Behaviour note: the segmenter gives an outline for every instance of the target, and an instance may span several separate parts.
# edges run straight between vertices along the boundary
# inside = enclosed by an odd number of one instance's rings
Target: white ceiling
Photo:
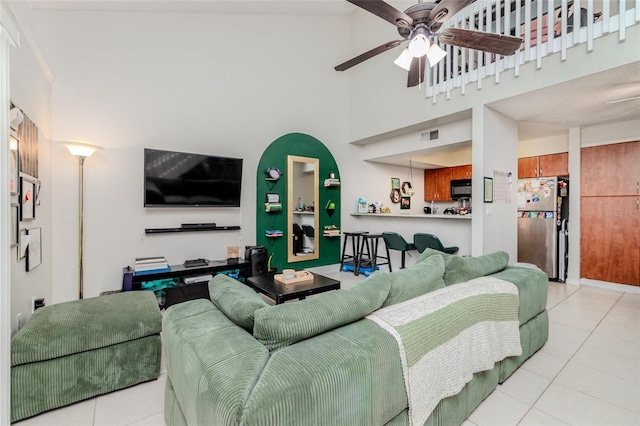
[[[583,127],[627,120],[640,119],[640,99],[608,104],[611,101],[640,96],[640,61],[629,65],[540,90],[499,101],[489,105],[493,109],[519,122],[519,140],[527,140],[566,133],[569,127]],[[76,10],[147,11],[240,14],[317,15],[347,15],[355,11],[357,7],[344,0],[292,0],[286,1],[268,0],[117,0],[33,0],[28,3],[34,9]],[[550,107],[548,101],[552,97],[556,103]]]
[[[116,11],[145,11],[238,14],[308,15],[348,15],[357,7],[343,0],[207,0],[32,0],[28,2],[33,9]]]

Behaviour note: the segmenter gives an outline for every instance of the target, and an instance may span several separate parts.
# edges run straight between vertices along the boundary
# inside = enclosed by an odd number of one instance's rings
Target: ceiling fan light
[[[418,58],[423,56],[427,53],[430,44],[428,39],[426,35],[421,33],[417,33],[412,39],[409,45],[408,49],[412,56]]]
[[[433,67],[447,55],[447,52],[434,43],[430,47],[427,52],[427,58],[431,67]]]
[[[394,62],[395,64],[404,69],[409,72],[413,57],[410,52],[408,48],[405,48],[400,55]]]

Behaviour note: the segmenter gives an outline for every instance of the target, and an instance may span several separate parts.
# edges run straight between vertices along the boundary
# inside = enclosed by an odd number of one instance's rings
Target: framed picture
[[[22,259],[26,256],[26,251],[28,247],[30,239],[30,237],[27,233],[27,229],[22,229],[19,233],[18,259],[19,262]]]
[[[398,178],[391,178],[391,187],[392,189],[396,189],[400,190],[401,186],[400,183],[400,179]]]
[[[493,201],[493,179],[488,177],[484,177],[484,202],[487,203],[492,203]]]
[[[266,195],[267,203],[278,203],[280,202],[280,198],[278,193],[267,193]]]
[[[10,194],[14,195],[18,194],[19,184],[19,142],[16,136],[12,134],[10,136]]]
[[[34,199],[35,205],[39,206],[41,197],[40,198],[41,190],[41,184],[42,184],[41,180],[37,179],[35,183],[35,187],[34,192],[35,190],[35,195]]]
[[[38,228],[27,229],[27,235],[30,237],[26,255],[26,271],[30,271],[40,265],[42,260],[41,228],[39,226]]]
[[[405,196],[401,197],[400,207],[401,211],[403,209],[410,209],[410,197],[403,197]]]
[[[35,191],[35,179],[31,177],[23,176],[20,179],[20,203],[21,207],[20,212],[20,220],[22,221],[35,219],[35,201],[34,197]]]
[[[12,216],[11,241],[11,247],[17,247],[19,244],[19,204],[13,202],[11,205]]]

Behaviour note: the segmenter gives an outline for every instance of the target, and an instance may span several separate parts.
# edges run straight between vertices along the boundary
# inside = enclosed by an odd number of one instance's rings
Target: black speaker
[[[245,259],[251,263],[251,276],[263,276],[267,274],[267,268],[268,256],[266,248],[263,246],[245,246]]]

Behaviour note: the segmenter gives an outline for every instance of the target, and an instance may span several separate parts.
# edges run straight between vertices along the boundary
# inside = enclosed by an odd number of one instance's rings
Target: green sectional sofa
[[[389,273],[379,271],[355,285],[345,289],[324,293],[302,301],[270,306],[248,287],[223,276],[216,276],[209,284],[211,300],[201,299],[174,305],[163,315],[163,347],[168,375],[165,394],[165,420],[168,425],[403,425],[411,424],[446,425],[461,424],[481,401],[545,343],[548,336],[547,296],[548,276],[538,269],[508,266],[508,254],[501,252],[475,258],[454,256],[427,249],[413,267]]]

